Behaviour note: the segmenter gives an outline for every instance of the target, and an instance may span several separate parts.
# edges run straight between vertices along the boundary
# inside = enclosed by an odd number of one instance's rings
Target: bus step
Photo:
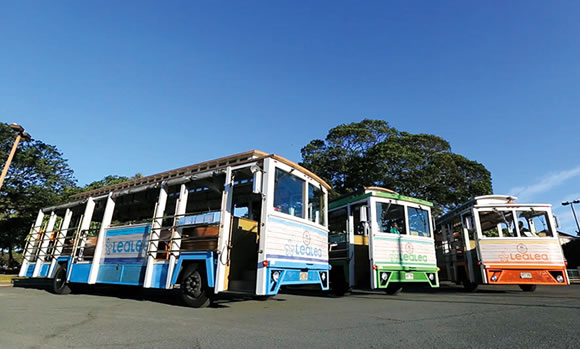
[[[244,270],[243,273],[243,279],[249,281],[255,281],[256,279],[256,270]]]
[[[230,280],[229,283],[228,290],[235,291],[241,291],[245,292],[252,293],[255,291],[256,285],[254,280]]]

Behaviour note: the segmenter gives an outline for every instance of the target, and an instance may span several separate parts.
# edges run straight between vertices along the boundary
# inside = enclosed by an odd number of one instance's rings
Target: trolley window
[[[531,210],[529,211],[516,211],[517,216],[518,220],[518,227],[521,237],[549,237],[553,236],[552,229],[551,231],[547,213],[544,211],[539,211]]]
[[[381,232],[391,233],[396,234],[406,234],[405,229],[405,213],[404,206],[395,204],[387,203],[382,203],[378,202],[376,205],[378,225]]]
[[[348,216],[346,208],[336,210],[328,212],[329,220],[329,225],[330,235],[345,235],[347,232],[347,224]]]
[[[430,237],[429,216],[428,211],[421,209],[412,207],[408,207],[409,225],[410,231],[410,235],[428,237]]]
[[[508,238],[517,238],[518,236],[516,230],[512,211],[503,211],[495,209],[492,211],[483,211],[479,212],[479,216],[482,233],[483,238],[499,237]]]
[[[325,201],[324,192],[319,188],[317,188],[311,184],[308,184],[308,220],[321,225],[325,225],[325,221],[324,209]]]
[[[305,181],[278,168],[276,168],[275,174],[274,207],[275,211],[285,213],[294,216],[304,218],[303,209],[304,187]]]

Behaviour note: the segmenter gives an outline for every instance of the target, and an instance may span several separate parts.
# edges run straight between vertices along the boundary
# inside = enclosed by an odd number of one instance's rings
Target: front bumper
[[[376,283],[379,289],[385,288],[392,283],[426,283],[433,287],[439,287],[438,268],[413,268],[413,269],[402,267],[404,268],[378,268],[375,272]]]
[[[569,285],[569,280],[565,267],[548,268],[544,269],[532,268],[501,268],[489,266],[485,266],[486,280],[488,284],[519,285],[525,284],[542,285]]]
[[[319,285],[323,291],[329,290],[329,267],[325,269],[303,269],[279,267],[271,266],[273,267],[267,267],[267,290],[266,295],[274,295],[278,293],[281,286],[290,285]]]

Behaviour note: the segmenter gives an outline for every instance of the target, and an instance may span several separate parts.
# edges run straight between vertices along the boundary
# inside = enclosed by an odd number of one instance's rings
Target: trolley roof
[[[517,197],[508,195],[486,195],[482,196],[478,196],[470,199],[456,208],[442,216],[437,219],[442,222],[447,220],[464,211],[470,207],[491,207],[495,206],[514,207],[551,207],[551,204],[538,204],[520,203],[516,203]]]
[[[407,196],[402,195],[392,190],[380,187],[376,187],[365,187],[363,192],[351,194],[343,198],[340,198],[330,203],[329,208],[332,209],[352,203],[363,199],[371,196],[383,198],[386,198],[415,203],[431,207],[433,207],[433,203],[428,201]]]
[[[91,197],[95,197],[117,191],[131,188],[159,183],[172,179],[185,177],[208,171],[213,171],[225,168],[229,166],[238,165],[263,159],[269,157],[286,164],[304,173],[318,182],[328,190],[331,187],[319,177],[307,169],[289,160],[274,154],[270,154],[256,150],[241,153],[204,162],[172,170],[116,184],[103,187],[73,195],[71,199],[78,200],[82,200]]]

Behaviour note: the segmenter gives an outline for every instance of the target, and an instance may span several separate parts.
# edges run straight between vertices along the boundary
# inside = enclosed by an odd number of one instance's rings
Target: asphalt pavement
[[[99,287],[64,296],[51,294],[38,285],[0,288],[0,348],[277,348],[567,348],[580,348],[580,285],[561,287],[538,287],[535,293],[521,292],[517,286],[481,287],[477,293],[463,293],[461,288],[445,285],[439,289],[414,288],[405,290],[397,296],[389,296],[383,293],[358,291],[341,298],[310,291],[294,291],[290,294],[281,294],[267,301],[231,296],[219,300],[210,308],[194,309],[181,306],[175,293],[128,288]]]

